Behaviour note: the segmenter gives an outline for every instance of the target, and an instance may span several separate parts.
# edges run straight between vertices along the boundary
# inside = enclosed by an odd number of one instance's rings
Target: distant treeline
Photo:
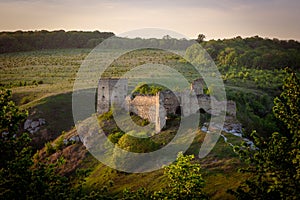
[[[285,40],[262,38],[257,36],[246,38],[241,38],[239,36],[231,39],[199,41],[219,67],[225,71],[227,67],[265,69],[275,69],[289,67],[298,70],[300,69],[300,42],[293,40]],[[58,31],[43,31],[32,31],[0,32],[0,53],[27,51],[46,49],[81,48],[93,48],[104,40],[115,35],[111,32],[102,32],[96,31],[92,32],[74,31],[66,32],[62,30]],[[113,48],[123,48],[128,49],[136,48],[138,49],[144,46],[163,49],[184,50],[191,46],[196,40],[179,39],[173,38],[167,35],[160,39],[153,38],[147,39],[137,38],[133,39],[125,38],[116,38],[113,40],[107,40],[102,47]],[[204,58],[199,55],[199,59]]]
[[[300,69],[300,42],[293,40],[284,40],[263,38],[256,36],[255,37],[245,38],[237,37],[232,39],[216,40],[205,41],[200,44],[207,50],[207,51],[219,67],[226,67],[224,68],[233,67],[240,68],[242,67],[260,69],[275,69],[289,67],[298,70]]]
[[[111,32],[103,32],[95,31],[91,32],[83,31],[71,31],[65,32],[64,30],[54,31],[49,31],[43,30],[41,31],[26,31],[6,32],[0,32],[0,53],[16,52],[46,49],[52,49],[75,48],[92,48],[94,47],[105,39],[115,35]]]

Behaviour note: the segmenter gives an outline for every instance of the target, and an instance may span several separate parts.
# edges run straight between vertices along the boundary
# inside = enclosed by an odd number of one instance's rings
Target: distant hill
[[[224,70],[226,71],[230,68],[234,68],[271,69],[282,69],[286,67],[290,67],[296,71],[300,69],[300,42],[293,40],[284,40],[264,38],[257,36],[245,38],[239,36],[231,39],[200,41],[200,43],[209,54],[218,66],[220,71]],[[0,54],[3,53],[40,50],[45,49],[57,49],[80,48],[93,48],[106,39],[115,35],[111,32],[87,31],[67,31],[62,30],[52,31],[41,30],[43,31],[32,31],[0,32]],[[129,39],[131,38],[117,38],[104,44],[104,47],[111,48],[139,48],[144,45],[155,48],[179,50],[185,50],[196,42],[195,40],[177,39],[167,35],[160,39],[152,38],[147,39],[139,38]],[[190,53],[198,51],[190,50]]]
[[[77,48],[92,48],[94,47],[105,39],[115,35],[111,32],[106,32],[92,31],[94,32],[86,31],[69,31],[67,32],[63,30],[53,31],[49,31],[43,30],[41,31],[27,31],[5,32],[0,32],[0,53],[18,52],[23,51],[28,51],[46,49],[54,49]]]

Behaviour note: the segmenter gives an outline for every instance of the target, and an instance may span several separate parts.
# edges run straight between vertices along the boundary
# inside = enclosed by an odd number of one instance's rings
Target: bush
[[[56,150],[54,151],[62,150],[64,146],[64,140],[63,142],[64,138],[65,137],[61,137],[56,141],[54,149]]]
[[[128,134],[125,134],[120,138],[118,142],[118,146],[121,148],[131,152],[142,153],[156,151],[159,146],[158,144],[154,142],[151,138],[140,138],[132,136]],[[141,134],[145,134],[143,133],[138,133]]]
[[[50,143],[52,142],[47,142],[45,145],[45,150],[47,155],[50,155],[56,152],[56,150],[52,144]]]
[[[246,168],[241,169],[241,172],[251,173],[253,175],[246,181],[241,183],[241,184],[236,191],[230,190],[228,191],[237,197],[237,199],[300,199],[300,193],[299,195],[300,185],[299,186],[300,178],[300,132],[299,128],[300,120],[300,82],[295,73],[292,73],[286,77],[283,87],[283,91],[279,97],[275,98],[273,110],[275,117],[284,124],[284,129],[274,132],[270,137],[265,139],[261,137],[254,131],[252,135],[256,149],[254,150],[244,143],[242,147],[235,147],[235,151],[239,153],[240,157],[250,165]]]
[[[119,139],[125,134],[122,132],[115,132],[117,133],[113,133],[108,136],[108,139],[114,144],[118,143]]]

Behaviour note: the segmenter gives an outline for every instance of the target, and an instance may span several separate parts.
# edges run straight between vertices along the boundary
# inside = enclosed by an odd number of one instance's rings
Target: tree
[[[201,170],[200,164],[192,163],[193,158],[194,160],[194,155],[190,155],[184,156],[181,151],[177,156],[176,162],[170,165],[165,168],[165,173],[169,180],[169,184],[165,191],[167,195],[167,199],[206,199],[206,196],[202,190],[204,186],[204,180],[200,172]]]
[[[251,178],[241,184],[236,191],[228,191],[240,199],[300,199],[300,132],[300,84],[295,73],[289,72],[285,80],[283,87],[283,91],[279,97],[275,98],[273,110],[275,117],[285,124],[285,129],[280,132],[274,132],[268,140],[261,139],[254,131],[252,134],[256,148],[256,150],[252,150],[246,144],[241,148],[235,148],[240,155],[242,159],[246,161],[250,164],[248,168],[241,169],[241,172],[251,173]]]
[[[74,187],[68,177],[61,176],[57,172],[59,165],[63,163],[65,159],[61,158],[55,163],[51,164],[46,164],[40,161],[33,159],[32,149],[30,145],[30,139],[28,134],[20,132],[20,126],[27,116],[27,112],[19,109],[11,99],[11,91],[2,89],[0,89],[0,152],[0,199],[72,199],[85,197],[87,199],[102,196],[99,194],[86,194],[82,192],[81,182],[78,187]]]
[[[185,200],[196,199],[207,199],[207,197],[202,190],[204,186],[204,181],[200,172],[201,170],[200,164],[192,163],[194,156],[190,155],[184,156],[182,152],[180,152],[177,157],[176,161],[170,165],[164,168],[164,172],[168,179],[168,183],[169,183],[167,187],[157,191],[152,192],[144,188],[140,188],[140,189],[136,191],[132,191],[125,189],[123,193],[123,199],[168,199],[181,199]]]
[[[11,99],[11,91],[2,89],[0,89],[0,144],[1,148],[0,149],[0,167],[6,167],[10,161],[16,157],[21,151],[25,151],[24,148],[28,146],[29,140],[28,135],[23,135],[17,134],[19,128],[21,124],[27,116],[27,111],[20,111]]]
[[[202,43],[206,37],[204,34],[199,34],[197,39],[195,40],[199,43]]]

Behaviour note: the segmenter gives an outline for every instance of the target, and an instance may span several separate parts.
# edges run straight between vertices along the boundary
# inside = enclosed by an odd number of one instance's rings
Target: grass
[[[44,118],[46,122],[46,125],[43,125],[41,129],[36,133],[32,135],[35,147],[39,149],[43,146],[44,143],[48,141],[53,140],[59,136],[63,131],[67,131],[71,129],[74,125],[72,113],[72,92],[62,93],[57,95],[51,96],[29,103],[28,107],[29,111],[29,118],[32,119]]]
[[[90,171],[85,179],[84,189],[85,191],[100,190],[104,187],[108,187],[108,194],[111,196],[121,195],[124,189],[129,188],[135,190],[141,187],[144,187],[154,191],[166,186],[168,183],[166,178],[163,174],[163,169],[158,170],[148,173],[136,173],[130,174],[117,171],[106,166],[98,161],[89,153],[83,153],[84,146],[80,143],[77,143],[63,148],[60,153],[53,154],[51,160],[55,160],[58,155],[64,155],[67,163],[61,167],[69,174],[73,174],[75,179],[75,170],[86,170]],[[216,145],[210,153],[204,159],[196,159],[195,162],[201,163],[203,176],[206,181],[205,192],[209,195],[211,199],[233,199],[233,197],[226,193],[227,189],[235,189],[241,181],[247,178],[247,175],[241,175],[237,172],[237,168],[242,166],[237,156],[233,151],[231,146],[225,142],[221,136]],[[205,137],[205,133],[198,131],[194,140],[187,152],[187,154],[193,154],[197,155],[200,147]],[[168,141],[175,133],[176,126],[174,130],[170,129],[164,130],[162,133],[152,137],[156,141],[160,141],[162,145]],[[234,144],[240,144],[241,138],[228,134],[224,133],[228,139],[228,141]],[[50,102],[54,103],[62,100],[65,96],[54,96],[55,100],[50,98]],[[70,132],[65,133],[63,137],[68,137],[77,133],[73,128]],[[106,118],[102,116],[101,120],[107,120],[111,119],[110,117]],[[59,138],[52,143],[54,144],[61,139]],[[110,126],[115,126],[115,124],[106,123]],[[76,168],[72,168],[71,166],[77,166]],[[113,185],[109,186],[112,181]],[[67,153],[68,151],[73,153]],[[113,127],[107,128],[112,129]]]
[[[134,173],[130,174],[117,171],[106,166],[99,162],[88,153],[77,169],[88,169],[92,171],[86,178],[84,188],[86,191],[99,190],[104,186],[108,187],[108,193],[110,196],[121,195],[124,189],[129,188],[136,191],[138,188],[143,187],[153,191],[158,190],[168,184],[167,179],[163,174],[163,169],[162,169],[147,173]],[[202,159],[196,159],[195,162],[201,163],[203,176],[206,181],[206,185],[204,189],[211,199],[234,199],[231,195],[226,192],[229,189],[235,189],[241,181],[247,178],[247,175],[242,175],[236,171],[238,167],[242,166],[237,156],[233,156],[232,149],[221,137],[217,144],[209,155]],[[203,139],[204,133],[198,132],[192,146],[199,142],[199,140]],[[109,182],[113,182],[113,186],[109,187]],[[232,140],[240,141],[233,136]],[[192,152],[193,147],[188,150]],[[72,155],[76,157],[76,154]]]
[[[202,172],[206,182],[205,192],[207,192],[211,199],[233,199],[233,197],[226,193],[227,189],[235,189],[243,179],[247,178],[247,176],[242,176],[237,173],[237,168],[242,166],[237,156],[233,151],[232,147],[220,137],[217,143],[211,152],[203,159],[198,159],[195,161],[201,164],[202,168]],[[101,163],[96,164],[95,160],[88,157],[83,167],[90,167],[92,170],[91,174],[86,178],[85,189],[87,190],[100,189],[111,181],[114,183],[112,187],[109,187],[109,193],[111,196],[120,195],[124,189],[129,188],[136,190],[141,187],[145,187],[149,190],[158,190],[167,185],[167,180],[163,173],[163,169],[158,170],[148,173],[129,174],[127,173],[117,171],[106,166]],[[186,153],[198,155],[199,149],[205,137],[205,133],[198,131],[192,144]],[[168,142],[174,135],[176,131],[172,129],[177,127],[171,127],[171,129],[165,130],[151,138],[156,142],[160,141],[161,145]],[[228,141],[234,144],[241,144],[242,139],[233,135],[223,133],[228,139]],[[111,117],[106,118],[102,116],[100,120],[111,120]],[[104,123],[109,126],[116,126],[112,123]],[[114,129],[112,127],[108,128],[106,129]]]
[[[71,157],[76,158],[77,154],[82,152],[76,152],[71,149],[80,149],[77,143],[67,147],[72,152],[72,156],[67,153],[65,154],[70,157],[68,164],[65,168],[69,170],[71,165],[77,166],[77,170],[83,169],[91,171],[86,179],[85,190],[100,189],[108,184],[109,180],[113,182],[113,186],[108,188],[109,192],[112,196],[121,194],[125,188],[137,189],[143,187],[153,190],[158,190],[167,184],[167,180],[163,175],[163,170],[158,170],[150,173],[130,174],[119,172],[104,165],[98,161],[88,153],[82,159],[78,160],[72,161]],[[226,193],[226,189],[235,188],[243,178],[236,171],[238,166],[241,166],[237,157],[230,147],[221,136],[217,144],[207,157],[197,161],[201,164],[206,184],[205,190],[212,199],[231,199],[232,197]],[[36,101],[31,109],[33,116],[45,118],[47,122],[47,130],[60,134],[62,130],[68,130],[73,126],[72,121],[71,98],[71,93],[64,93],[58,95],[50,96],[46,98]],[[177,128],[176,126],[177,122],[170,124],[169,128],[151,138],[163,147],[166,144],[173,138]],[[194,141],[186,153],[198,155],[201,144],[206,134],[200,131],[196,135]],[[234,144],[239,144],[242,140],[234,135],[224,133],[230,142]],[[106,130],[114,130],[115,123],[106,123]],[[100,120],[110,120],[110,116],[103,116]],[[74,170],[71,174],[75,174]],[[68,150],[62,150],[65,152]]]
[[[88,54],[89,50],[75,49],[69,50],[50,50],[30,52],[6,54],[0,54],[0,85],[13,89],[13,99],[23,108],[30,109],[30,118],[45,118],[47,125],[33,137],[39,138],[37,145],[42,147],[46,141],[53,140],[63,132],[73,129],[67,133],[74,133],[74,124],[72,114],[72,97],[71,93],[75,77],[81,63]],[[167,180],[163,175],[163,170],[158,170],[150,173],[130,174],[120,172],[103,165],[92,156],[84,150],[83,144],[73,144],[66,147],[59,151],[66,157],[67,163],[65,166],[65,170],[74,175],[76,170],[85,169],[91,170],[90,174],[86,177],[85,190],[99,189],[108,184],[109,181],[113,181],[114,185],[108,189],[111,195],[118,195],[126,188],[138,189],[139,187],[143,187],[153,190],[158,190],[167,184]],[[209,155],[202,159],[198,159],[195,161],[201,163],[203,174],[206,181],[206,185],[205,190],[212,199],[232,199],[232,196],[226,193],[226,189],[236,188],[241,181],[247,178],[247,175],[241,175],[236,171],[238,167],[242,165],[230,146],[221,137]],[[189,65],[185,63],[175,63],[178,61],[177,57],[168,57],[170,54],[159,54],[154,51],[148,51],[143,50],[131,53],[122,57],[113,63],[110,68],[106,71],[106,75],[120,76],[126,70],[132,69],[135,66],[150,62],[171,65],[181,73],[187,76],[189,80],[193,80],[195,76]],[[176,125],[178,121],[172,121],[165,130],[159,134],[152,137],[155,142],[162,146],[166,145],[174,136],[177,129]],[[236,85],[229,81],[230,85],[226,86],[230,90],[245,91],[259,95],[265,94],[261,90],[256,87],[251,87],[252,81],[246,81],[242,84]],[[206,134],[199,131],[196,135],[194,141],[186,153],[198,155],[201,144]],[[230,134],[226,134],[228,141],[234,144],[239,144],[241,139]],[[106,123],[105,125],[107,130],[117,130],[113,127],[109,127],[115,123]],[[90,74],[86,74],[88,79]],[[71,166],[77,166],[76,169]]]

